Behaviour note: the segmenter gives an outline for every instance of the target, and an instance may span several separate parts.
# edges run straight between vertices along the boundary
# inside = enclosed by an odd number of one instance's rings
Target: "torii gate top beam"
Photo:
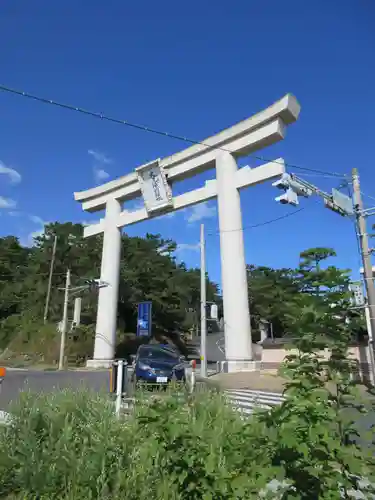
[[[300,110],[300,106],[294,95],[288,94],[281,99],[263,111],[224,130],[213,136],[178,153],[160,160],[160,164],[165,170],[169,180],[180,180],[193,175],[200,171],[213,167],[219,149],[224,149],[236,156],[243,156],[279,141],[285,137],[285,126],[297,120]],[[83,210],[93,212],[104,209],[109,199],[125,200],[135,198],[141,194],[141,190],[136,171],[94,188],[74,194],[75,201],[81,201]]]

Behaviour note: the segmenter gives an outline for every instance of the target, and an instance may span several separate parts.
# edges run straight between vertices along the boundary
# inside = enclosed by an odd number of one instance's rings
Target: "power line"
[[[301,208],[293,212],[291,212],[282,216],[277,217],[277,218],[266,221],[249,226],[245,226],[244,230],[249,229],[251,229],[267,225],[287,218],[293,216],[302,211],[306,209],[305,208]]]
[[[283,215],[276,218],[248,226],[246,226],[241,229],[237,229],[221,231],[208,232],[207,234],[210,235],[214,235],[219,234],[222,232],[230,232],[243,231],[248,229],[252,229],[270,224],[290,217],[306,209],[304,207],[289,213]],[[347,187],[349,191],[349,196],[351,197],[350,187],[348,182],[344,181],[345,182],[341,182],[338,186],[337,189],[339,189],[343,187]],[[313,200],[316,201],[317,203],[317,200]],[[357,237],[358,239],[358,234]]]
[[[211,236],[225,232],[231,232],[244,231],[248,229],[252,229],[270,224],[290,217],[304,210],[305,210],[305,208],[301,208],[297,210],[273,219],[272,219],[248,226],[246,226],[240,229],[227,230],[221,231],[220,230],[212,232],[208,232],[207,234]]]
[[[0,90],[40,102],[83,114],[89,116],[114,123],[124,125],[132,128],[185,142],[196,145],[201,145],[208,148],[222,150],[228,152],[232,152],[225,148],[218,146],[212,146],[203,142],[199,141],[183,136],[166,132],[140,124],[133,123],[126,120],[119,119],[105,115],[100,112],[91,111],[83,108],[68,104],[63,103],[50,99],[38,96],[24,91],[20,91],[0,84]],[[331,177],[335,177],[346,178],[347,176],[343,174],[304,167],[293,164],[285,163],[285,165],[291,168],[302,170],[314,173],[321,174]],[[264,162],[281,164],[277,161],[268,159],[262,156],[250,155],[252,157]]]
[[[363,195],[372,200],[375,200],[375,197],[373,196],[371,196],[365,193],[361,190],[362,195]]]
[[[49,274],[49,272],[41,273],[35,273],[31,272],[29,275],[29,276],[34,277],[34,276],[41,277],[47,277]],[[14,275],[8,274],[2,274],[1,276],[0,274],[0,278],[7,277],[14,277]],[[20,271],[24,271],[28,269],[28,267],[26,266],[24,267],[20,267],[17,269],[15,270]],[[64,276],[67,274],[65,273],[53,273],[52,277],[53,276]],[[76,277],[79,277],[77,274]]]
[[[332,173],[323,173],[319,174],[303,173],[305,174],[300,174],[304,177],[325,178],[332,179],[332,177],[336,177],[337,176],[330,174]],[[345,176],[346,175],[336,174],[344,178]]]

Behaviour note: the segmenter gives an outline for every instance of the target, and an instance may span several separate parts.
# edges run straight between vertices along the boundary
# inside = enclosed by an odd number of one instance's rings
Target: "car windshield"
[[[177,354],[165,349],[159,348],[158,348],[143,347],[139,349],[139,357],[142,358],[162,359],[166,359],[177,360],[178,358]]]

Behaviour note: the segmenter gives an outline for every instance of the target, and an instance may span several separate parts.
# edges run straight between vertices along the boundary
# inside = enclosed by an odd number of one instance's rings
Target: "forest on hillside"
[[[63,300],[66,270],[71,269],[72,287],[83,285],[87,279],[99,278],[102,246],[102,236],[83,239],[83,225],[57,222],[46,225],[44,233],[36,238],[32,247],[23,247],[15,236],[0,237],[0,351],[9,348],[13,351],[51,350],[50,344],[57,345],[56,325],[62,318]],[[123,233],[122,241],[118,312],[118,337],[121,342],[124,334],[133,334],[136,330],[137,306],[140,301],[151,300],[153,305],[153,335],[183,334],[199,325],[200,293],[200,269],[189,269],[175,258],[176,243],[158,235],[148,234],[144,237],[130,237]],[[334,249],[313,248],[301,253],[297,268],[275,269],[264,266],[247,265],[250,304],[254,341],[259,340],[259,325],[261,321],[272,325],[272,334],[276,337],[296,334],[293,330],[293,319],[305,307],[307,298],[311,307],[317,307],[321,301],[326,300],[326,290],[331,287],[333,281],[345,286],[349,285],[349,271],[339,269],[331,265],[330,260],[335,257]],[[68,348],[69,352],[80,351],[82,355],[91,356],[97,305],[97,290],[88,290],[81,293],[82,305],[81,326],[72,338]],[[42,323],[46,299],[53,244],[55,235],[57,240],[47,324]],[[207,300],[217,302],[222,315],[219,286],[207,278]],[[355,322],[355,334],[359,333],[363,320],[361,313],[353,311]],[[69,305],[69,319],[73,318],[73,300]]]

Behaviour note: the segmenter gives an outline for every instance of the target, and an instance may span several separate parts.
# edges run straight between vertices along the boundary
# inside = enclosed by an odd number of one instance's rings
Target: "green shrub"
[[[70,498],[105,498],[110,493],[118,470],[126,470],[128,450],[127,439],[131,437],[126,428],[113,417],[113,404],[105,398],[93,393],[82,390],[78,392],[66,391],[49,395],[25,393],[19,403],[11,409],[13,424],[2,429],[0,447],[0,495],[19,493],[21,498]]]
[[[329,428],[324,429],[313,422],[312,398],[304,407],[294,402],[292,395],[286,403],[267,418],[257,415],[247,419],[232,410],[221,395],[213,391],[191,394],[171,390],[146,396],[137,395],[135,410],[129,417],[119,420],[115,417],[113,401],[106,395],[99,395],[86,390],[57,392],[49,395],[25,393],[11,411],[13,418],[11,425],[0,427],[0,498],[26,500],[79,500],[83,499],[172,500],[186,500],[203,499],[219,500],[272,498],[285,500],[295,498],[310,500],[341,498],[338,485],[344,481],[346,495],[349,490],[349,475],[364,476],[358,453],[351,461],[346,449],[333,436],[330,442]],[[279,493],[267,492],[266,486],[276,480],[285,482]],[[311,497],[311,491],[318,489],[310,482],[315,477],[323,483],[317,495]],[[341,465],[344,457],[347,461],[344,471]],[[318,407],[316,419],[322,419]]]
[[[11,338],[2,356],[2,360],[10,364],[30,365],[39,364],[53,364],[57,362],[59,353],[60,336],[56,328],[56,324],[50,323],[45,324],[40,320],[24,315],[14,315],[9,317],[1,323],[0,327],[1,333],[7,332]]]
[[[20,402],[12,409],[13,423],[0,431],[0,494],[1,498],[43,499],[103,499],[108,498],[141,500],[150,499],[184,499],[205,498],[209,499],[258,498],[258,493],[268,480],[281,472],[270,467],[267,450],[267,440],[258,424],[243,420],[224,404],[220,396],[208,393],[198,395],[192,400],[185,394],[182,400],[173,393],[152,399],[147,405],[138,403],[134,416],[118,422],[113,413],[113,403],[106,396],[100,396],[82,390],[77,393],[68,391],[49,395],[24,394]]]
[[[68,365],[75,365],[77,366],[84,365],[87,359],[92,357],[94,348],[95,330],[95,325],[80,325],[68,334],[65,350],[65,354]]]
[[[282,477],[282,471],[271,466],[267,449],[268,439],[264,433],[264,427],[251,419],[244,419],[225,404],[223,397],[213,392],[199,393],[192,399],[187,398],[184,404],[175,396],[155,398],[152,404],[140,405],[133,423],[134,433],[140,438],[141,442],[133,459],[140,465],[134,470],[138,475],[142,469],[143,480],[139,481],[137,476],[130,486],[135,493],[133,498],[182,499],[208,498],[207,499],[259,498],[259,491],[275,476]],[[128,485],[132,478],[127,477],[126,481]]]

